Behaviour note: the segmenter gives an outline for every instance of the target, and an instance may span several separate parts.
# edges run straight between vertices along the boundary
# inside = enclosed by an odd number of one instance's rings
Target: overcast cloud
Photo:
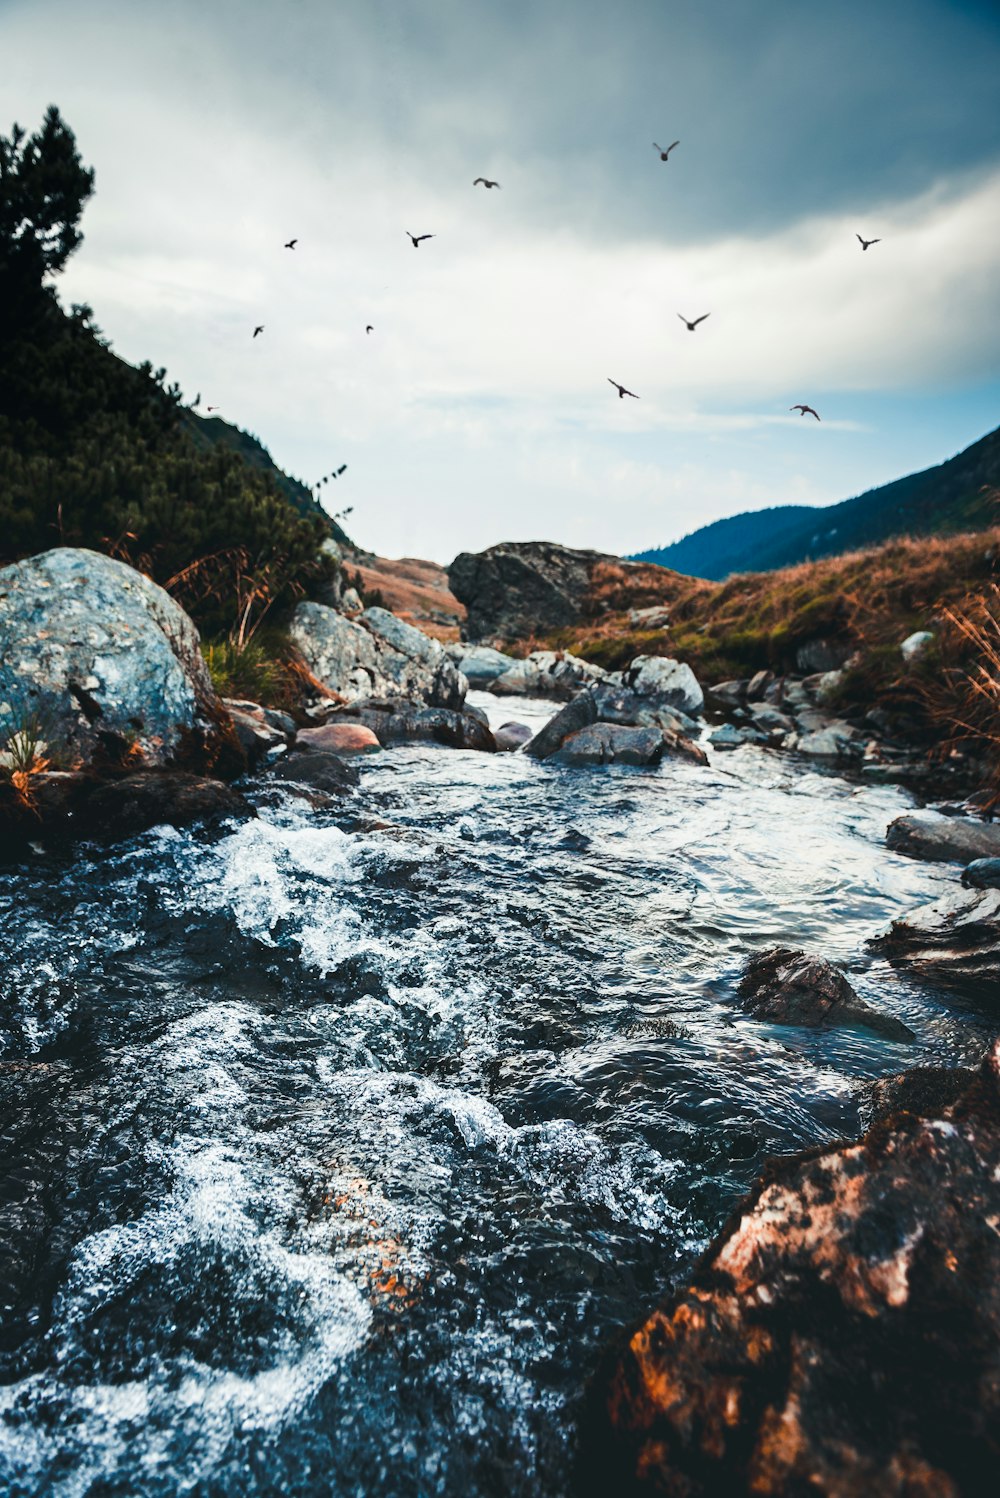
[[[996,7],[909,0],[815,8],[771,0],[752,6],[693,0],[608,7],[587,3],[240,3],[86,3],[0,3],[0,93],[8,119],[35,128],[48,102],[58,103],[98,181],[84,220],[85,242],[60,282],[64,300],[86,300],[123,357],[165,364],[187,393],[261,436],[283,467],[308,481],[347,461],[344,479],[322,491],[330,506],[353,504],[348,529],[373,550],[451,558],[458,550],[541,536],[621,552],[673,539],[705,521],[761,504],[833,501],[947,456],[997,424],[1000,207],[1000,21]],[[795,400],[818,406],[822,424],[788,413]],[[641,401],[617,400],[607,376],[640,393]],[[664,166],[650,142],[682,142]],[[501,192],[471,187],[479,174],[499,178]],[[404,230],[437,236],[413,251]],[[690,335],[675,314],[709,319]],[[862,255],[855,232],[884,241]]]

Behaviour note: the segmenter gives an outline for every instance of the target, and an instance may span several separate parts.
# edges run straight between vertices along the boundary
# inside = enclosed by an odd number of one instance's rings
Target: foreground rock
[[[1000,888],[1000,857],[979,858],[967,865],[962,874],[962,885],[973,888]]]
[[[895,819],[886,831],[886,844],[891,850],[929,861],[969,863],[974,860],[1000,856],[1000,823],[987,823],[971,817],[949,817],[928,809],[905,814]]]
[[[873,948],[895,965],[938,984],[997,1005],[1000,1001],[1000,889],[992,887],[979,890],[958,889],[894,922],[887,933],[873,942]]]
[[[461,708],[469,684],[438,642],[381,608],[368,608],[355,620],[321,604],[304,602],[296,606],[289,632],[310,671],[327,689],[348,702],[375,696],[415,699],[434,706],[455,709]]]
[[[601,682],[582,691],[561,709],[525,746],[525,753],[542,760],[558,753],[564,762],[582,764],[630,763],[635,764],[655,764],[666,754],[707,765],[707,755],[684,731],[692,721],[673,705],[675,695],[647,695]]]
[[[569,735],[562,743],[555,757],[564,763],[574,765],[599,765],[615,763],[635,765],[656,765],[669,750],[702,765],[708,762],[703,750],[681,735],[668,736],[663,730],[651,727],[627,726],[599,722]]]
[[[356,767],[333,753],[314,749],[306,753],[293,752],[274,762],[268,771],[270,779],[305,787],[330,795],[347,794],[360,784],[360,776]]]
[[[58,548],[0,570],[0,749],[26,734],[42,740],[41,756],[75,767],[131,757],[149,766],[181,761],[195,768],[219,768],[224,773],[238,773],[243,761],[227,715],[212,686],[200,651],[198,634],[190,619],[165,591],[130,566],[86,549]]]
[[[866,1096],[859,1113],[866,1129],[905,1110],[923,1118],[938,1118],[955,1103],[973,1081],[975,1074],[970,1068],[918,1067],[866,1084]]]
[[[514,640],[575,623],[584,608],[595,567],[604,561],[618,563],[617,559],[597,552],[573,549],[553,543],[534,542],[526,543],[501,543],[477,554],[461,553],[448,569],[449,587],[468,611],[463,633],[471,641]]]
[[[901,1021],[881,1013],[859,997],[843,974],[826,960],[795,949],[777,947],[753,954],[737,990],[743,1009],[753,1017],[774,1023],[812,1027],[824,1025],[861,1025],[894,1040],[914,1040],[913,1034]]]
[[[642,1325],[597,1388],[585,1434],[584,1486],[593,1493],[647,1492],[689,1498],[711,1495],[864,1494],[866,1498],[954,1498],[995,1492],[1000,1430],[1000,1042],[943,1122],[903,1113],[873,1128],[861,1142],[822,1147],[772,1164],[705,1255],[688,1286]]]
[[[513,752],[525,746],[531,739],[533,735],[531,728],[524,724],[516,721],[510,721],[501,725],[495,730],[494,735],[497,750],[503,752]]]

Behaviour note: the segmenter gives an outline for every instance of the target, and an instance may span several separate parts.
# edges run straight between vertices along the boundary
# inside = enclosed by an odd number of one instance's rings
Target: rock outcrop
[[[1000,1445],[1000,1041],[971,1085],[940,1120],[905,1112],[877,1125],[859,1142],[824,1146],[772,1164],[705,1255],[688,1285],[643,1323],[597,1386],[584,1433],[583,1486],[592,1493],[653,1493],[675,1498],[812,1493],[873,1498],[969,1498],[994,1492]]]
[[[373,696],[415,698],[433,706],[461,709],[469,684],[438,642],[382,608],[368,608],[355,620],[335,610],[309,601],[297,605],[290,628],[291,636],[310,671],[326,688],[349,702]]]
[[[1000,888],[990,887],[981,890],[960,888],[894,922],[888,932],[871,943],[876,951],[887,957],[890,962],[942,986],[997,1004],[1000,999]]]
[[[192,621],[164,590],[128,565],[87,549],[59,548],[0,569],[0,750],[15,736],[30,732],[44,743],[43,756],[76,766],[129,754],[146,766],[160,766],[182,758],[198,768],[210,767],[227,751],[235,771],[241,758],[228,717],[211,684]]]
[[[553,543],[531,542],[523,543],[500,543],[478,554],[461,553],[448,568],[449,586],[468,612],[462,636],[471,641],[513,640],[574,623],[579,618],[589,591],[594,567],[601,562],[617,562],[616,558],[592,551],[576,550]]]
[[[753,1017],[774,1023],[812,1027],[831,1025],[860,1025],[895,1040],[914,1040],[913,1034],[902,1022],[875,1009],[858,996],[845,976],[827,960],[795,949],[776,947],[753,954],[737,990],[743,1009]]]
[[[904,814],[890,823],[886,833],[886,844],[891,850],[928,861],[968,863],[975,860],[1000,856],[1000,824],[984,822],[971,817],[947,816],[932,810],[921,810]]]

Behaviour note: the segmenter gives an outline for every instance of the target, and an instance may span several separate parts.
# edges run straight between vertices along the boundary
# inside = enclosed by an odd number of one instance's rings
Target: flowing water
[[[894,789],[859,787],[755,749],[699,766],[581,771],[527,760],[407,745],[363,763],[361,792],[332,811],[277,792],[258,793],[260,818],[211,833],[159,829],[120,847],[0,875],[0,1304],[0,1490],[9,1495],[560,1494],[571,1488],[574,1426],[585,1382],[610,1342],[685,1273],[767,1157],[856,1131],[861,1079],[930,1060],[971,1061],[986,1037],[978,1020],[867,955],[865,941],[955,876],[887,853],[881,837],[907,799]],[[750,950],[781,941],[846,963],[861,995],[909,1023],[918,1042],[894,1045],[860,1030],[811,1032],[752,1023],[734,1005],[734,986]],[[482,699],[496,721],[551,709]]]

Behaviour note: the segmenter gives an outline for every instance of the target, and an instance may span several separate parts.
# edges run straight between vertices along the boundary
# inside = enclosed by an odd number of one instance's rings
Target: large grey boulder
[[[329,689],[350,702],[373,696],[415,698],[434,706],[460,709],[469,684],[439,643],[382,608],[368,608],[354,621],[333,609],[310,601],[298,604],[290,626],[290,635],[310,671]]]
[[[72,763],[89,764],[110,739],[140,750],[145,765],[163,765],[183,751],[191,759],[212,755],[212,745],[232,732],[200,653],[198,632],[189,617],[163,589],[128,565],[87,549],[59,548],[0,569],[0,747],[23,729],[37,730],[49,750]]]
[[[666,705],[675,707],[692,716],[701,714],[704,704],[704,693],[690,666],[667,657],[651,656],[638,656],[622,674],[624,684],[639,695],[659,697]]]
[[[1000,824],[983,822],[975,818],[946,816],[931,810],[921,810],[901,815],[890,824],[886,833],[886,844],[892,850],[923,860],[968,863],[974,860],[1000,856]]]
[[[519,664],[515,658],[491,647],[458,643],[444,647],[449,657],[466,678],[473,689],[488,689],[494,680]]]
[[[552,542],[501,543],[477,554],[461,553],[448,568],[449,586],[456,597],[467,607],[467,618],[462,631],[468,640],[513,640],[575,623],[583,611],[596,565],[608,562],[627,567],[616,558],[592,551],[575,550]]]
[[[663,732],[651,727],[635,727],[599,722],[576,731],[565,739],[556,756],[562,762],[574,765],[601,765],[615,763],[638,766],[658,763],[665,751],[666,743]]]
[[[569,700],[587,685],[604,680],[607,674],[602,668],[568,652],[536,651],[523,660],[513,660],[509,668],[490,682],[487,688],[497,696],[520,695]]]

